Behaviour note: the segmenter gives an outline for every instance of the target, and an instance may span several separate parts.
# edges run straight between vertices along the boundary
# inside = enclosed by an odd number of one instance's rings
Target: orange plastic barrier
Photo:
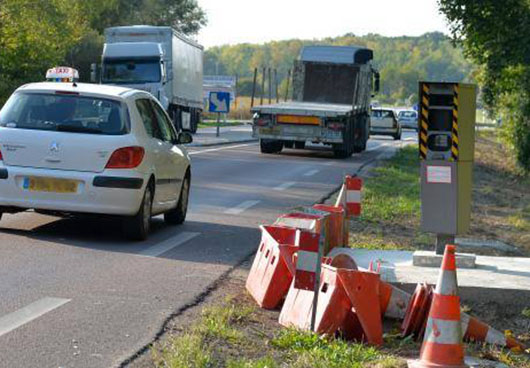
[[[276,308],[285,296],[294,277],[295,271],[292,259],[296,251],[297,229],[277,226],[260,226],[262,233],[262,237],[248,277],[246,283],[246,288],[259,305],[264,308],[271,309]]]

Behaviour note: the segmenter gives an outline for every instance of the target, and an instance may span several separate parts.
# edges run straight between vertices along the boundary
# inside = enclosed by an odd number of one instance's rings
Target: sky
[[[262,43],[274,40],[282,40],[295,38],[310,39],[342,35],[348,33],[363,35],[370,33],[377,33],[385,36],[420,35],[426,32],[437,31],[448,33],[448,28],[443,16],[438,13],[436,0],[276,0],[198,0],[199,5],[206,11],[208,18],[208,25],[201,30],[198,35],[199,42],[206,47],[247,42],[252,43]]]

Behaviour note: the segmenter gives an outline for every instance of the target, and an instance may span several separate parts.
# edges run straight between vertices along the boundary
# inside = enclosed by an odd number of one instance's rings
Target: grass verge
[[[384,351],[364,345],[349,342],[339,339],[322,337],[315,334],[294,329],[283,329],[276,323],[270,324],[268,312],[256,308],[248,296],[240,295],[236,297],[228,298],[222,303],[206,307],[199,318],[182,332],[169,338],[151,350],[153,366],[168,368],[206,368],[215,367],[238,368],[274,368],[278,367],[299,368],[380,367],[406,367],[405,360],[395,355],[396,349]]]
[[[211,305],[203,309],[199,317],[187,327],[151,348],[151,363],[147,366],[162,368],[357,368],[365,367],[372,368],[405,368],[407,359],[418,358],[421,345],[409,338],[402,339],[399,333],[399,324],[386,324],[383,347],[378,348],[356,343],[338,338],[324,337],[308,332],[282,327],[277,323],[278,311],[270,311],[257,308],[253,300],[244,292],[240,292],[236,297],[225,298],[223,302]],[[515,354],[509,351],[479,344],[466,344],[466,354],[476,357],[504,363],[511,367],[526,368],[530,366],[528,355]],[[237,285],[242,288],[244,281],[239,280]]]

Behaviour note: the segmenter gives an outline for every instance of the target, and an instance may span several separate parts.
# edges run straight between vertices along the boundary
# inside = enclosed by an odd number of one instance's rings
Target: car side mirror
[[[184,132],[180,132],[177,139],[177,144],[188,144],[193,142],[193,138],[191,134],[191,133],[183,131]]]

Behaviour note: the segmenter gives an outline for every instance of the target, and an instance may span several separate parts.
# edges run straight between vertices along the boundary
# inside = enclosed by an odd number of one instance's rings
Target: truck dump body
[[[255,113],[254,118],[253,136],[260,139],[262,151],[266,153],[279,152],[283,146],[300,148],[308,141],[330,144],[337,156],[345,157],[365,149],[369,133],[369,113],[373,70],[370,62],[373,56],[372,50],[356,47],[316,46],[303,47],[298,60],[294,61],[293,78],[293,102],[288,102],[258,106],[250,110]]]

